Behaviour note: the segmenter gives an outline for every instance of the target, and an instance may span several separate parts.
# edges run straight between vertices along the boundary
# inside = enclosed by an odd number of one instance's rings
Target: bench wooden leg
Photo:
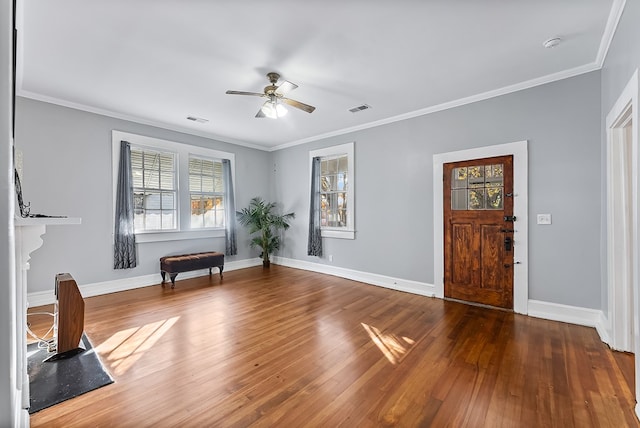
[[[220,277],[223,278],[223,266],[221,266],[223,265],[219,266],[219,269]]]
[[[171,288],[173,289],[175,286],[175,278],[177,277],[177,273],[172,273],[171,272],[170,277],[172,284]]]

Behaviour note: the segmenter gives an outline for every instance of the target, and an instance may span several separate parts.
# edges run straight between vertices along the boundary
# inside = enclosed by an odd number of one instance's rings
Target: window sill
[[[353,230],[325,229],[321,229],[321,236],[324,238],[350,239],[355,239],[355,231]]]
[[[176,231],[158,232],[140,233],[136,234],[136,243],[145,243],[169,241],[188,240],[196,239],[217,238],[224,237],[225,233],[224,229],[202,229],[204,230]]]

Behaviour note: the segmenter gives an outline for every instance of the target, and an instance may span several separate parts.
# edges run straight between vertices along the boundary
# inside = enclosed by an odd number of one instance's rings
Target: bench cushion
[[[213,267],[224,266],[224,254],[217,252],[203,252],[201,253],[197,253],[171,256],[167,256],[160,258],[161,271],[168,273],[178,273]]]
[[[208,268],[210,276],[213,267],[219,267],[221,280],[223,276],[224,260],[224,254],[217,252],[203,252],[201,253],[188,254],[171,256],[167,256],[160,258],[160,267],[162,279],[162,284],[164,287],[165,275],[169,274],[172,285],[171,289],[175,287],[175,278],[179,273]]]

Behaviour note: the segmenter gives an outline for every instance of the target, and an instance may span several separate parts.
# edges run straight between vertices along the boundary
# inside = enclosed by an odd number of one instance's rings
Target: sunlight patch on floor
[[[361,324],[373,342],[380,350],[391,364],[396,365],[401,362],[415,343],[413,339],[403,336],[399,336],[392,334],[382,332],[378,329],[370,325],[363,323]]]
[[[177,321],[180,317],[178,316],[137,327],[124,330],[117,332],[104,342],[96,347],[97,351],[105,357],[116,376],[124,373],[147,351],[151,349],[154,345]]]

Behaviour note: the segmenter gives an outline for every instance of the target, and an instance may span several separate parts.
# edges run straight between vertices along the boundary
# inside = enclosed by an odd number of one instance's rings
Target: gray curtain
[[[320,203],[320,169],[321,157],[314,157],[312,160],[311,179],[310,206],[309,233],[308,238],[308,255],[322,257],[322,245],[320,223],[321,210]]]
[[[225,199],[225,255],[237,255],[235,212],[235,207],[231,168],[230,160],[226,159],[222,159],[223,171],[223,175]]]
[[[124,269],[133,268],[137,266],[134,226],[133,185],[131,165],[131,156],[130,143],[121,140],[116,202],[115,225],[114,252],[114,269]]]

